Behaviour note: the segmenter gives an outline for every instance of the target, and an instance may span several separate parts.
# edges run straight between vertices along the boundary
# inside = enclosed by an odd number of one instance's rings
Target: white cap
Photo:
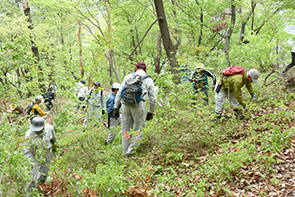
[[[120,84],[116,82],[117,83],[113,83],[112,85],[112,88],[117,89],[119,89],[120,88]]]
[[[258,84],[258,80],[260,73],[255,69],[250,69],[247,73],[248,76],[250,76],[253,82],[253,83]]]
[[[44,102],[44,99],[42,95],[38,95],[35,99],[36,100],[41,100],[39,101]]]

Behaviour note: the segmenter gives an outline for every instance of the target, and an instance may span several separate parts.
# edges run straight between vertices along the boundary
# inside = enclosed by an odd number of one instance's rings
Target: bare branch
[[[143,37],[142,38],[133,50],[129,56],[126,60],[126,61],[129,60],[129,59],[136,49],[144,39],[146,35],[147,35],[149,31],[156,22],[160,19],[162,19],[162,17],[160,17],[156,19],[150,26],[147,30]]]

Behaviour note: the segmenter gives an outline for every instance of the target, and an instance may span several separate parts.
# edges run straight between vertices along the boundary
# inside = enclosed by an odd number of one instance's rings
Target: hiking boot
[[[245,119],[244,118],[243,111],[242,109],[235,108],[234,111],[234,113],[236,117],[236,119],[241,120]]]

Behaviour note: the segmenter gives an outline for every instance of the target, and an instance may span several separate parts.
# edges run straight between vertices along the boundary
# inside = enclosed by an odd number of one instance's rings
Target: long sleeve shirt
[[[154,84],[152,78],[147,78],[143,80],[142,79],[142,84],[141,86],[143,90],[143,94],[142,92],[143,98],[141,98],[145,101],[148,100],[149,104],[149,111],[147,112],[153,113],[155,110],[157,104],[155,88],[154,89]],[[125,77],[123,82],[122,83],[116,96],[115,101],[114,108],[118,108],[121,100],[121,93],[122,89],[126,83],[128,81],[132,81],[133,79],[133,75],[131,74],[133,73],[129,74]],[[135,72],[135,76],[137,75],[141,76],[145,76],[147,74],[142,70],[140,69]]]
[[[227,78],[225,77],[224,76],[223,81],[222,90],[226,93],[234,91],[235,95],[235,97],[240,104],[240,105],[244,106],[245,104],[245,100],[244,102],[242,96],[242,92],[241,90],[243,86],[246,86],[247,89],[250,94],[250,95],[254,94],[254,91],[252,86],[251,83],[249,83],[247,76],[247,72],[242,75],[241,74],[229,76]]]
[[[109,117],[113,117],[111,114],[112,110],[113,112],[114,106],[116,95],[114,93],[110,93],[107,98],[106,105],[106,110]]]
[[[35,114],[36,114],[41,117],[46,115],[47,113],[43,111],[40,105],[38,105],[40,104],[34,101],[34,104],[32,108],[32,112]]]
[[[54,129],[52,125],[46,124],[45,124],[43,132],[45,132],[43,136],[37,134],[33,131],[29,130],[26,132],[25,139],[28,139],[25,143],[25,149],[24,156],[28,158],[33,162],[37,164],[41,164],[41,163],[45,164],[49,164],[50,163],[50,159],[52,155],[51,150],[53,146],[56,141],[56,137]],[[40,150],[41,152],[37,151]]]
[[[91,106],[97,107],[101,107],[103,111],[104,109],[105,111],[105,96],[102,90],[96,89],[92,89],[88,92],[86,100],[88,105]]]
[[[85,97],[86,96],[88,91],[87,87],[83,84],[81,83],[77,83],[76,89],[75,90],[75,94],[79,97]]]

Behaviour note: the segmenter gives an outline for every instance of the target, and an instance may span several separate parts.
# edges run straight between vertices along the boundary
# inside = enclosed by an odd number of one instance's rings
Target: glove
[[[212,87],[212,91],[214,91],[216,85],[215,83]]]
[[[47,110],[46,115],[50,114],[50,111],[48,111]]]
[[[102,110],[102,115],[106,114],[105,113],[105,110]]]
[[[254,94],[251,95],[254,101],[258,100],[257,96]]]
[[[147,115],[146,120],[148,121],[153,119],[153,113],[148,112]]]
[[[111,113],[112,116],[116,119],[118,119],[120,115],[119,114],[119,109],[116,108],[115,107]]]

